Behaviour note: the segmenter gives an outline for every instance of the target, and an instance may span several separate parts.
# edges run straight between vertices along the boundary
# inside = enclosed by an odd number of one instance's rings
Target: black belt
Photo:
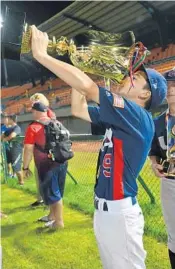
[[[175,177],[167,176],[164,178],[168,179],[175,180]]]
[[[99,200],[94,200],[94,205],[96,210],[97,209],[98,211],[99,207]],[[108,207],[106,202],[104,202],[103,205],[103,211],[108,211]]]
[[[97,209],[98,211],[99,207],[99,200],[95,199],[94,200],[94,205],[95,209]],[[108,209],[107,202],[104,202],[103,205],[103,211],[108,211]],[[136,197],[131,197],[132,203],[132,205],[135,205],[137,202]]]

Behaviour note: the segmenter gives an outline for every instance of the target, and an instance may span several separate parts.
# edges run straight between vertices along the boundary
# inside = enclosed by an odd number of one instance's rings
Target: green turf
[[[66,204],[76,209],[81,210],[92,215],[93,211],[93,190],[95,179],[95,172],[97,157],[97,153],[81,152],[75,152],[75,156],[69,163],[69,170],[78,182],[76,186],[69,176],[67,176],[65,193],[64,200]],[[144,214],[145,218],[145,230],[146,234],[150,235],[161,241],[165,242],[167,237],[166,233],[160,205],[160,180],[154,176],[151,170],[149,161],[147,161],[141,173],[141,175],[146,183],[154,194],[156,201],[155,205],[151,204],[148,196],[139,182],[139,193],[138,198]],[[35,194],[36,192],[36,187],[34,178],[27,180],[25,184],[22,188],[30,193]],[[8,182],[9,186],[16,187],[16,181],[13,179],[9,179]]]
[[[2,242],[1,242],[3,250],[3,269],[86,269],[102,269],[96,244],[92,228],[92,221],[91,217],[75,210],[71,209],[66,206],[64,211],[65,225],[65,229],[57,232],[49,232],[48,229],[43,228],[43,224],[37,223],[36,220],[47,212],[41,207],[34,210],[28,206],[34,200],[33,196],[21,190],[13,189],[6,186],[8,185],[2,185],[2,207],[4,212],[8,215],[7,219],[2,220]],[[146,251],[148,252],[147,261],[147,269],[169,269],[169,265],[167,255],[167,250],[164,243],[157,243],[157,241],[151,237],[145,236],[144,240]]]

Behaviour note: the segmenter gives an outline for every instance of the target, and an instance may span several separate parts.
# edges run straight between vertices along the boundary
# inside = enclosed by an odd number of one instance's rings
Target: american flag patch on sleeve
[[[124,108],[124,100],[121,96],[114,94],[113,95],[113,106],[116,107],[120,108]]]

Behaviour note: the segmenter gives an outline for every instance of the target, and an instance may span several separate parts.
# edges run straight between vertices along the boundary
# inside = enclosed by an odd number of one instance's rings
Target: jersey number
[[[112,160],[111,162],[112,158],[112,154],[110,153],[106,153],[108,154],[105,154],[103,161],[103,168],[104,168],[103,172],[104,176],[108,178],[111,177],[111,166]]]

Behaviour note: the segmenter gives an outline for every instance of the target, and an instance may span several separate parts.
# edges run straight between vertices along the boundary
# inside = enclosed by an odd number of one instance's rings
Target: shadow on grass
[[[36,232],[37,235],[39,235],[47,232],[48,230],[48,228],[46,227],[38,227],[33,231]]]
[[[7,224],[5,224],[1,226],[1,237],[3,238],[10,237],[17,231],[21,228],[24,228],[25,226],[26,230],[29,225],[27,222],[21,222],[23,223],[11,224],[5,225]]]
[[[34,208],[32,208],[28,206],[20,206],[22,207],[18,207],[11,209],[7,208],[3,208],[4,212],[6,212],[9,216],[9,214],[13,214],[18,212],[27,211],[32,211],[36,209]]]
[[[32,234],[34,231],[37,235],[37,236],[45,234],[53,234],[53,233],[61,231],[63,229],[55,229],[57,228],[53,229],[55,228],[41,227],[36,228],[35,230],[33,230]]]
[[[167,240],[167,236],[165,232],[156,228],[155,226],[155,228],[151,227],[151,230],[148,225],[146,225],[144,230],[144,234],[148,236],[150,236],[151,235],[154,239],[155,237],[157,241],[161,243],[165,243]]]
[[[68,204],[69,208],[79,211],[79,212],[85,214],[83,215],[87,215],[93,217],[93,212],[91,212],[87,209],[88,210],[83,209],[81,205],[77,204],[76,202],[74,203],[75,202],[70,202],[66,201],[66,204]]]
[[[83,220],[79,221],[77,221],[73,223],[73,226],[72,223],[68,224],[70,223],[66,223],[66,228],[65,226],[64,230],[74,230],[87,229],[92,228],[92,221],[86,220],[81,221]]]

